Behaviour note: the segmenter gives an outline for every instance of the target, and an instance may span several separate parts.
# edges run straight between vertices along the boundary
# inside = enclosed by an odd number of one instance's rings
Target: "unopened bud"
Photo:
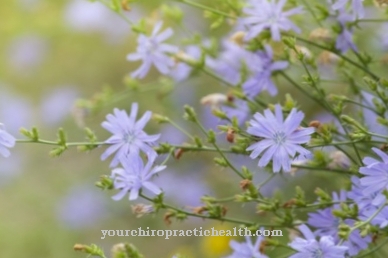
[[[228,142],[233,143],[234,141],[235,135],[235,131],[231,128],[229,128],[227,132],[227,136],[226,137]]]
[[[388,0],[375,0],[373,1],[375,6],[380,8],[384,8],[388,7]]]
[[[309,127],[319,128],[321,124],[320,121],[316,120],[314,120],[309,123]]]
[[[174,158],[178,160],[180,159],[184,151],[182,148],[180,148],[176,150],[174,154]]]

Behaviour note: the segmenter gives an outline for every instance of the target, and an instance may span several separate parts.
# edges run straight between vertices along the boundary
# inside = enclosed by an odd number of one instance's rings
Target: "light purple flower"
[[[165,169],[167,166],[158,166],[152,167],[157,156],[149,153],[147,164],[144,166],[143,160],[139,155],[135,154],[131,154],[127,157],[121,157],[121,163],[124,168],[117,168],[113,170],[111,176],[114,180],[114,188],[121,191],[111,198],[117,201],[121,199],[129,192],[129,200],[134,200],[138,198],[141,189],[146,189],[153,193],[157,195],[161,193],[161,189],[150,181],[153,175]]]
[[[345,9],[347,3],[351,1],[352,3],[352,10],[354,13],[354,18],[362,18],[365,16],[365,12],[364,8],[363,3],[364,0],[337,0],[332,6],[333,10]]]
[[[104,142],[112,145],[102,154],[101,159],[104,160],[115,152],[117,152],[110,165],[112,167],[118,165],[121,157],[128,156],[130,153],[139,154],[140,150],[146,153],[153,155],[157,153],[151,147],[160,136],[160,134],[153,135],[149,135],[143,131],[144,127],[151,117],[152,113],[148,110],[137,122],[136,120],[138,109],[138,103],[132,103],[130,116],[123,110],[114,109],[114,115],[111,114],[107,115],[107,121],[102,122],[102,127],[104,128],[113,134],[109,139]]]
[[[173,30],[169,28],[162,32],[158,35],[160,31],[163,24],[162,22],[158,22],[155,26],[152,33],[150,37],[148,37],[142,34],[138,37],[138,43],[137,52],[128,55],[127,58],[129,61],[133,61],[142,60],[143,62],[141,66],[135,71],[130,74],[134,78],[144,78],[149,71],[152,64],[163,74],[168,74],[175,63],[173,59],[167,55],[168,53],[172,54],[177,52],[178,48],[169,44],[161,43],[173,35]]]
[[[319,241],[317,241],[314,235],[306,225],[302,225],[298,227],[305,239],[297,237],[293,240],[289,245],[299,253],[290,256],[289,258],[308,258],[312,257],[321,258],[344,258],[347,251],[349,247],[335,245],[333,238],[330,236],[325,236],[321,237]]]
[[[340,9],[338,15],[337,19],[340,25],[342,30],[340,34],[338,36],[336,42],[336,49],[340,50],[343,54],[344,53],[349,49],[351,49],[356,52],[358,51],[356,46],[353,41],[353,34],[352,30],[347,28],[347,23],[352,21],[355,19],[343,9]]]
[[[259,113],[256,113],[250,122],[250,126],[247,130],[248,133],[254,136],[264,138],[258,142],[253,144],[247,148],[247,151],[252,151],[250,157],[253,159],[257,158],[262,152],[263,154],[258,163],[258,167],[265,167],[270,162],[271,158],[273,162],[273,172],[279,172],[281,168],[286,172],[291,171],[291,163],[297,153],[306,156],[311,152],[299,145],[308,143],[315,128],[298,128],[304,117],[304,113],[293,108],[285,121],[283,118],[282,108],[278,103],[275,107],[275,115],[268,109],[264,110],[264,116]]]
[[[386,201],[386,197],[378,191],[375,192],[369,195],[365,195],[362,191],[366,188],[365,187],[361,185],[361,182],[359,178],[355,176],[351,177],[352,185],[351,191],[348,192],[347,195],[348,198],[353,200],[357,205],[360,213],[363,213],[363,211],[371,209],[381,205]],[[369,158],[371,163],[374,162],[372,158]],[[369,162],[364,160],[364,162]]]
[[[249,117],[251,113],[250,109],[247,102],[243,100],[239,99],[235,99],[231,104],[232,105],[222,105],[220,109],[225,112],[226,116],[231,119],[235,117],[240,125],[241,125],[246,122]]]
[[[376,194],[376,192],[381,192],[386,189],[388,189],[388,155],[380,150],[376,148],[371,148],[382,160],[382,162],[373,158],[369,157],[363,158],[363,162],[366,166],[359,168],[359,172],[365,176],[360,179],[361,185],[365,187],[362,193],[366,196]]]
[[[341,240],[338,235],[338,228],[341,222],[341,219],[333,215],[333,210],[340,209],[340,204],[336,204],[331,207],[323,209],[313,213],[308,214],[309,218],[307,223],[317,229],[314,233],[317,236],[332,236],[334,243],[339,243]],[[348,247],[348,251],[350,255],[356,255],[362,250],[367,248],[369,243],[372,241],[371,237],[369,236],[362,237],[359,230],[353,230],[348,239],[344,241],[342,245]],[[334,202],[346,202],[346,193],[343,189],[339,195],[333,191],[333,198],[332,198]],[[352,227],[354,224],[354,220],[348,219],[343,222]]]
[[[281,37],[280,31],[287,31],[292,30],[300,34],[300,30],[290,19],[289,21],[289,16],[302,13],[302,7],[294,8],[284,12],[282,10],[287,1],[288,0],[279,0],[277,3],[276,0],[251,0],[249,7],[244,8],[244,13],[249,17],[241,18],[241,22],[243,26],[248,27],[248,31],[245,37],[246,40],[250,40],[260,34],[263,30],[268,29],[270,30],[272,37],[273,41],[280,41]]]
[[[178,62],[172,69],[169,74],[169,76],[173,78],[176,82],[181,82],[185,80],[189,77],[192,70],[191,66],[183,62]],[[194,60],[199,61],[202,53],[200,47],[199,47],[195,45],[190,45],[185,48],[185,52],[184,54],[189,58]]]
[[[212,69],[226,81],[234,85],[236,85],[241,82],[242,77],[241,74],[243,67],[243,65],[248,63],[248,61],[254,53],[248,51],[236,44],[232,42],[228,41],[223,41],[223,49],[221,53],[217,59],[207,58],[206,61],[206,65]]]
[[[0,123],[0,154],[4,157],[9,157],[11,153],[10,152],[8,149],[14,147],[16,140],[13,136],[6,131],[4,125]]]
[[[268,91],[272,96],[277,94],[277,89],[273,82],[271,78],[273,72],[275,71],[284,70],[288,66],[288,62],[284,61],[273,61],[273,53],[272,48],[268,45],[266,45],[263,51],[259,51],[251,57],[247,63],[252,75],[243,85],[243,89],[246,95],[252,98],[264,90]]]
[[[233,249],[234,253],[224,258],[266,258],[269,257],[265,255],[261,253],[260,252],[260,245],[263,240],[262,236],[257,237],[256,242],[252,243],[251,237],[247,236],[245,237],[246,241],[247,242],[240,243],[233,240],[230,243],[230,247]]]
[[[375,216],[372,220],[371,219],[371,224],[374,225],[381,227],[379,228],[384,228],[388,226],[388,207],[384,207],[376,216],[374,215],[381,206],[380,204],[380,207],[375,207],[371,208],[368,210],[363,212],[363,216],[361,216],[362,221],[363,220],[366,220],[373,216]],[[385,205],[387,204],[383,204],[381,205]]]

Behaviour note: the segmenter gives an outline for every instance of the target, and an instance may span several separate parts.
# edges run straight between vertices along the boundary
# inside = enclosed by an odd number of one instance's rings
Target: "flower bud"
[[[232,128],[229,128],[227,132],[227,137],[226,137],[228,142],[232,143],[234,142],[235,132]]]
[[[316,120],[314,120],[309,123],[309,127],[319,128],[321,124],[320,121]]]

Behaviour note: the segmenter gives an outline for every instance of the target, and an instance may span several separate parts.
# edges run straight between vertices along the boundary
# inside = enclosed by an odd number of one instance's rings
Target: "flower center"
[[[123,136],[123,141],[129,144],[132,144],[136,138],[136,136],[131,132],[128,133]]]
[[[155,51],[158,47],[158,43],[152,38],[150,38],[147,42],[146,48],[148,53],[150,54],[154,52],[155,52]]]
[[[320,248],[318,249],[313,251],[312,256],[312,258],[323,258],[323,253],[321,249]]]
[[[281,144],[285,143],[286,139],[286,134],[283,132],[276,132],[274,135],[273,140],[274,140],[276,144]]]

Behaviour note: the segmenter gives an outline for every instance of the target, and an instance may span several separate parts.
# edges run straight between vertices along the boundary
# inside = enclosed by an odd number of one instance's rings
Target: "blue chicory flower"
[[[127,58],[129,61],[133,61],[142,60],[143,64],[135,71],[130,74],[134,78],[144,78],[149,71],[152,64],[163,74],[168,74],[175,63],[172,58],[166,54],[173,54],[177,52],[178,48],[169,44],[161,43],[173,35],[173,30],[169,28],[159,34],[158,34],[161,29],[163,22],[158,22],[155,26],[152,33],[150,37],[141,34],[138,39],[138,43],[137,52],[128,55]]]
[[[268,29],[270,30],[273,41],[280,41],[281,37],[281,31],[287,31],[292,30],[300,34],[300,30],[289,18],[289,16],[302,13],[303,8],[301,7],[294,8],[284,12],[283,8],[287,1],[288,0],[279,0],[278,2],[275,0],[251,0],[248,6],[244,9],[244,13],[248,16],[241,19],[242,26],[249,28],[244,39],[249,40],[255,37],[260,34],[263,30]]]
[[[251,237],[247,236],[245,237],[246,241],[247,242],[240,243],[233,240],[230,243],[230,247],[234,250],[233,254],[230,255],[225,258],[266,258],[269,257],[265,255],[260,252],[260,247],[262,240],[263,242],[263,237],[261,236],[257,237],[256,242],[252,243]]]
[[[363,194],[366,196],[376,194],[376,192],[381,192],[386,189],[388,189],[388,155],[380,150],[376,148],[371,149],[383,160],[380,161],[370,157],[367,157],[362,160],[365,166],[360,168],[359,172],[364,175],[360,180],[362,186],[364,186]]]
[[[333,215],[333,210],[340,209],[340,205],[336,204],[331,207],[319,210],[313,213],[309,213],[308,224],[317,229],[313,232],[317,236],[331,236],[336,244],[340,242],[341,240],[338,235],[338,228],[341,222],[341,219]],[[362,237],[358,229],[352,231],[347,240],[343,241],[342,245],[348,247],[348,251],[350,255],[356,255],[362,250],[366,249],[368,245],[372,240],[369,235]],[[347,194],[343,189],[338,196],[337,192],[333,192],[332,200],[335,202],[345,202],[348,200],[346,198]],[[353,226],[355,221],[350,219],[345,219],[344,223],[350,226]]]
[[[247,130],[248,133],[252,135],[263,139],[253,144],[247,148],[247,151],[252,151],[250,157],[253,159],[257,158],[262,152],[263,154],[258,163],[258,167],[264,167],[270,162],[271,158],[273,162],[273,172],[279,172],[281,168],[286,172],[291,171],[291,163],[297,153],[306,156],[310,154],[310,151],[299,145],[308,143],[314,130],[312,127],[306,128],[299,128],[304,116],[303,112],[292,109],[285,121],[283,118],[282,108],[278,103],[275,107],[275,116],[268,108],[264,112],[264,116],[259,113],[256,113],[250,122],[250,126]]]
[[[158,166],[152,167],[157,156],[153,154],[148,154],[148,160],[145,166],[142,159],[139,155],[135,154],[130,154],[129,156],[121,158],[122,168],[116,168],[112,170],[112,174],[111,176],[114,180],[114,188],[120,190],[116,195],[111,198],[117,201],[121,199],[129,192],[129,200],[135,200],[139,197],[140,190],[144,188],[157,195],[162,192],[160,188],[150,181],[153,175],[165,169],[167,166]]]
[[[318,242],[315,237],[315,236],[307,226],[303,224],[299,226],[299,229],[303,235],[304,239],[299,237],[295,238],[289,245],[298,252],[290,256],[289,258],[305,258],[309,257],[322,258],[345,258],[345,255],[349,247],[343,246],[339,246],[335,244],[333,238],[330,236],[322,236]]]
[[[138,109],[138,103],[132,103],[130,116],[123,110],[114,109],[114,115],[111,114],[107,115],[107,121],[102,122],[102,127],[114,134],[103,143],[112,145],[102,154],[101,159],[104,160],[115,152],[117,152],[109,166],[113,167],[118,165],[121,157],[130,155],[130,153],[139,154],[140,150],[146,153],[155,155],[156,153],[151,146],[154,145],[155,141],[159,139],[160,134],[153,135],[149,135],[142,130],[150,119],[152,114],[149,110],[137,121],[136,120]]]
[[[229,41],[223,41],[223,48],[221,53],[217,59],[209,58],[209,56],[206,60],[206,65],[212,69],[220,76],[226,81],[231,84],[236,85],[241,82],[242,77],[241,75],[244,64],[246,64],[250,61],[248,61],[253,54],[252,52],[246,50],[237,44]]]
[[[354,13],[354,18],[362,18],[365,16],[365,12],[364,8],[363,3],[364,0],[339,0],[332,5],[332,9],[335,10],[344,9],[349,1],[353,2],[352,3],[352,10]]]
[[[336,49],[340,50],[342,54],[343,53],[344,53],[350,49],[351,49],[356,52],[358,51],[356,46],[353,41],[353,33],[352,29],[347,28],[347,23],[350,22],[354,21],[354,18],[343,9],[340,9],[338,14],[337,19],[340,25],[342,31],[341,32],[338,36],[336,42]]]
[[[277,89],[273,82],[271,78],[273,72],[276,71],[283,70],[288,67],[288,62],[284,61],[273,61],[273,53],[272,48],[266,44],[263,51],[259,51],[253,55],[251,57],[247,63],[250,71],[251,71],[251,76],[242,86],[244,91],[246,95],[250,97],[254,97],[260,93],[260,92],[265,90],[269,92],[269,94],[273,96],[277,94]]]

